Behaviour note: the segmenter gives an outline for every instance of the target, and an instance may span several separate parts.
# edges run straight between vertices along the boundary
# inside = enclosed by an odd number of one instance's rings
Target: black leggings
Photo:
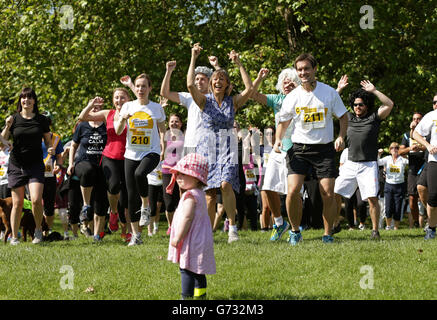
[[[54,209],[56,193],[56,177],[45,177],[45,179],[43,193],[44,215],[48,217],[54,215]]]
[[[344,198],[345,206],[345,214],[348,221],[349,226],[352,227],[354,226],[354,217],[353,210],[355,206],[355,208],[357,212],[357,215],[361,223],[365,223],[367,216],[367,202],[362,200],[360,192],[358,188],[357,188],[355,192],[350,199]]]
[[[160,155],[156,153],[149,153],[140,161],[125,159],[125,174],[128,197],[128,209],[130,216],[132,222],[138,222],[140,219],[141,197],[148,197],[148,184],[147,175],[154,170],[159,163]]]
[[[157,186],[153,185],[149,185],[149,204],[151,212],[152,217],[156,216],[157,212],[158,204],[163,202],[162,186],[161,185]]]
[[[177,206],[180,199],[180,194],[179,187],[177,183],[175,183],[173,191],[173,193],[171,194],[166,193],[166,189],[170,182],[172,177],[172,174],[163,174],[162,176],[163,182],[162,187],[165,206],[167,212],[173,212],[175,211]]]
[[[429,195],[427,204],[431,206],[432,207],[437,207],[437,162],[431,161],[427,163],[427,177],[428,191]]]
[[[124,160],[117,160],[102,156],[102,165],[103,173],[105,177],[107,186],[107,191],[113,195],[120,194],[118,212],[122,214],[123,220],[124,218],[124,209],[127,208],[127,192],[125,180],[124,164]],[[127,223],[124,220],[123,223]]]
[[[92,194],[92,198],[95,200],[90,202],[94,204],[93,205],[95,214],[99,216],[106,216],[108,207],[109,206],[106,192],[106,188],[105,177],[104,178],[102,167],[88,161],[81,161],[75,165],[74,173],[80,180],[80,186],[85,187],[93,187]]]
[[[180,269],[181,279],[182,294],[182,298],[192,298],[196,293],[196,298],[201,297],[206,295],[206,289],[207,285],[206,276],[203,274],[197,274],[185,269]],[[195,292],[195,288],[198,289],[204,289],[197,292]]]

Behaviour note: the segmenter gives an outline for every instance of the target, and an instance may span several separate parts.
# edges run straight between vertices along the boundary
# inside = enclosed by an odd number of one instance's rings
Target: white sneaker
[[[43,240],[43,235],[41,230],[35,230],[33,242],[32,240],[33,245],[34,244],[38,244],[42,242]]]
[[[150,207],[145,207],[147,208],[141,208],[141,217],[139,222],[139,226],[142,227],[147,226],[150,224],[151,216],[151,212]]]
[[[228,235],[228,243],[233,243],[231,242],[237,241],[239,240],[238,233],[235,231],[233,231],[229,230]]]
[[[18,239],[19,238],[11,238],[10,243],[10,245],[14,246],[19,244],[20,243]]]
[[[128,245],[129,246],[134,246],[139,245],[143,243],[140,237],[135,236],[137,235],[132,235],[131,239]]]

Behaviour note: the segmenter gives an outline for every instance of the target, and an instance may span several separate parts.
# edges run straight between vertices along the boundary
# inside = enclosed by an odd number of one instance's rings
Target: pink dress
[[[216,268],[214,254],[212,229],[207,210],[207,206],[205,196],[205,192],[199,189],[193,189],[185,192],[181,198],[173,218],[170,236],[170,243],[175,236],[176,232],[182,219],[183,202],[188,195],[192,195],[196,203],[194,217],[188,232],[178,249],[169,244],[168,260],[174,263],[179,263],[180,269],[186,269],[197,274],[216,274]]]

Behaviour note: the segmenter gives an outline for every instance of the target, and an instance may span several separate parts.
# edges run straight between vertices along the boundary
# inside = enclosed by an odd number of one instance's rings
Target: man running
[[[334,196],[334,184],[337,171],[335,157],[335,151],[341,151],[344,147],[344,140],[347,128],[346,109],[339,95],[334,88],[316,80],[317,61],[311,54],[305,53],[296,58],[294,64],[302,83],[284,99],[280,113],[280,122],[277,128],[276,140],[274,148],[276,152],[280,152],[281,140],[287,128],[293,119],[294,129],[291,138],[293,146],[287,153],[288,181],[288,191],[286,201],[286,207],[291,225],[288,242],[292,245],[296,245],[303,239],[299,229],[302,217],[302,201],[300,193],[304,180],[310,169],[314,171],[319,181],[323,205],[324,231],[322,241],[326,243],[332,243],[331,229],[336,215],[336,202]],[[340,130],[338,138],[334,141],[333,115],[340,120]]]

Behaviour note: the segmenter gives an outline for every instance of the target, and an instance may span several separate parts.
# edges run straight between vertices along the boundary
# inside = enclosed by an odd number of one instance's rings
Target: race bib
[[[327,109],[322,107],[296,107],[296,113],[301,115],[300,116],[302,128],[306,129],[319,128],[324,128],[326,125],[326,117]]]
[[[389,170],[390,173],[399,173],[401,172],[400,167],[394,165],[390,165]]]
[[[128,147],[135,149],[140,149],[143,151],[148,151],[151,147],[151,141],[152,133],[154,122],[150,115],[145,112],[141,111],[142,112],[137,112],[129,119],[128,142]]]
[[[245,173],[246,183],[251,182],[256,182],[257,180],[256,181],[256,176],[253,169],[246,169],[244,173]]]

